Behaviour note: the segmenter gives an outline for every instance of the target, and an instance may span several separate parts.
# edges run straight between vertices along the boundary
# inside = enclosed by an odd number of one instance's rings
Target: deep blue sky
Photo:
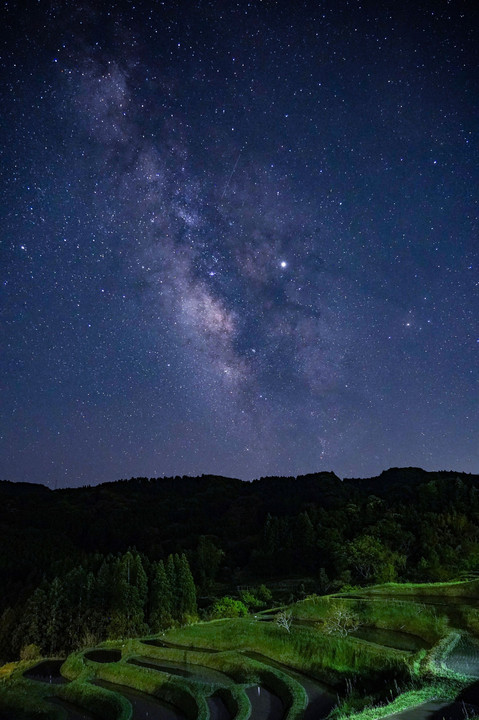
[[[0,325],[1,357],[0,478],[48,483],[52,486],[92,484],[124,477],[214,473],[245,478],[333,469],[339,476],[366,476],[400,465],[479,472],[478,79],[478,17],[472,3],[459,0],[352,2],[102,2],[16,0],[3,3],[1,22],[1,124]]]

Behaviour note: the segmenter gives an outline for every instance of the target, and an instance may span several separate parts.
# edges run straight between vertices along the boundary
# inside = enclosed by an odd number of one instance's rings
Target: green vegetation
[[[251,713],[251,705],[249,699],[246,694],[240,686],[233,686],[228,688],[220,688],[216,694],[222,699],[226,706],[229,713],[234,720],[248,720]]]
[[[67,685],[60,685],[56,687],[56,696],[90,712],[95,716],[107,720],[130,720],[131,714],[131,707],[129,702],[119,693],[109,691],[109,690],[80,681],[81,682],[72,682]]]
[[[23,673],[36,664],[32,662],[20,662],[10,664],[7,672],[0,673],[0,709],[4,709],[10,712],[14,718],[55,718],[62,720],[63,714],[60,707],[49,702],[48,699],[56,697],[70,702],[90,712],[95,716],[107,720],[130,720],[131,712],[130,703],[121,695],[90,684],[83,681],[60,685],[37,682],[33,682],[23,677]]]
[[[117,558],[110,557],[103,559],[96,572],[87,572],[81,567],[70,571],[61,579],[55,577],[51,583],[43,582],[33,593],[27,602],[20,622],[12,633],[12,646],[19,648],[21,657],[44,655],[57,655],[87,644],[94,644],[106,638],[130,637],[146,633],[152,630],[156,632],[173,624],[191,621],[197,619],[196,589],[187,558],[184,554],[169,555],[166,565],[162,561],[151,563],[137,552],[129,550]]]
[[[410,597],[445,598],[453,597],[479,599],[479,579],[475,580],[442,582],[434,583],[397,583],[393,582],[362,588],[356,588],[353,594],[364,596],[384,596],[398,598],[402,596]]]
[[[334,687],[340,701],[332,716],[369,720],[427,699],[453,697],[479,673],[479,608],[479,578],[476,571],[479,554],[479,477],[407,469],[389,471],[367,481],[340,480],[330,473],[294,478],[268,478],[248,484],[222,478],[138,480],[57,492],[0,482],[2,530],[8,552],[0,552],[3,591],[0,600],[0,705],[16,717],[63,717],[63,709],[48,702],[54,695],[107,720],[129,720],[130,707],[121,691],[121,684],[172,702],[190,720],[208,720],[208,698],[219,696],[236,720],[248,720],[256,695],[246,688],[261,684],[284,702],[287,720],[299,720],[308,700],[302,683],[326,681]],[[57,685],[30,680],[21,673],[43,657],[68,657],[61,671],[71,682]],[[106,662],[95,662],[85,647],[117,650]],[[118,684],[117,692],[93,684],[96,679]],[[140,642],[139,637],[155,637],[157,645]],[[179,674],[168,662],[184,666]],[[30,547],[36,547],[34,564]]]
[[[341,481],[332,473],[319,473],[297,478],[265,478],[251,483],[211,476],[151,480],[141,479],[52,492],[43,486],[0,482],[2,518],[0,621],[0,663],[18,659],[23,648],[33,644],[45,655],[64,653],[111,638],[139,635],[196,619],[198,597],[202,619],[208,618],[213,604],[223,596],[238,600],[254,613],[273,605],[290,604],[313,592],[323,595],[339,591],[344,586],[391,582],[375,593],[428,594],[428,585],[415,584],[404,589],[404,583],[442,582],[447,597],[470,591],[475,599],[479,589],[463,583],[448,583],[457,577],[474,575],[479,558],[479,476],[448,472],[429,473],[416,468],[389,469],[377,478]],[[478,614],[468,611],[470,629],[479,627]],[[261,593],[261,584],[266,584],[273,597]]]
[[[212,618],[219,619],[221,618],[248,617],[248,609],[244,603],[240,600],[236,600],[228,596],[225,596],[213,604],[211,614]]]
[[[358,702],[357,698],[345,699],[331,714],[331,720],[378,720],[431,701],[453,701],[462,686],[460,683],[453,683],[436,682],[425,685],[419,689],[408,690],[400,694],[390,702],[385,702],[371,705],[367,705],[369,698]],[[358,706],[366,702],[366,706],[358,711]]]
[[[325,635],[319,631],[293,626],[288,634],[274,623],[265,623],[247,619],[232,619],[202,623],[172,631],[165,636],[166,639],[181,645],[226,650],[235,649],[256,652],[300,671],[306,672],[334,683],[340,682],[342,674],[355,673],[366,675],[372,672],[403,677],[409,674],[411,659],[409,654],[401,651],[377,646],[354,638]]]
[[[379,596],[373,600],[352,598],[345,596],[313,596],[295,604],[292,609],[295,618],[325,623],[338,606],[347,606],[352,614],[358,617],[359,625],[393,630],[411,634],[422,638],[430,644],[437,642],[448,631],[448,619],[446,615],[439,612],[436,607],[420,603],[406,602],[392,598],[383,599]]]
[[[248,617],[227,618],[172,628],[154,644],[137,639],[111,640],[99,646],[104,652],[119,651],[115,662],[107,655],[93,655],[87,650],[72,652],[62,667],[62,673],[73,682],[63,685],[52,685],[30,681],[21,674],[35,662],[25,661],[4,668],[0,682],[0,707],[9,708],[16,718],[53,716],[60,720],[61,708],[49,705],[48,698],[56,696],[107,720],[130,720],[130,705],[121,693],[121,686],[130,687],[158,698],[175,706],[190,720],[209,720],[207,699],[218,693],[236,720],[249,720],[251,705],[244,689],[249,686],[262,685],[282,700],[286,712],[285,720],[300,720],[308,701],[305,688],[287,669],[292,669],[335,685],[340,701],[332,711],[331,720],[374,720],[425,701],[453,699],[471,680],[446,665],[462,637],[460,630],[449,631],[446,616],[439,615],[434,608],[411,600],[403,601],[401,592],[392,598],[379,587],[357,597],[345,595],[309,597],[292,605],[293,622],[288,633],[276,624]],[[433,646],[430,651],[408,652],[349,636],[351,618],[370,627],[421,633]],[[119,686],[115,693],[91,683],[100,679]],[[199,672],[188,677],[175,672],[176,664],[181,668],[196,667]],[[331,625],[331,618],[342,612],[348,623],[335,627]],[[443,594],[445,584],[428,586],[428,595]],[[461,582],[461,591],[467,598],[474,590],[474,580],[469,589]],[[158,576],[161,584],[168,575],[167,568],[160,566]],[[140,666],[136,658],[158,664],[158,668]],[[169,572],[179,567],[174,558],[169,561]],[[26,649],[26,654],[37,654],[37,648]]]

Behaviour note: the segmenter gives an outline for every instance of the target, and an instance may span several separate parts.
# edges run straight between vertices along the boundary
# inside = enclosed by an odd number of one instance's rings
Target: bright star
[[[287,267],[287,262],[283,260],[280,263],[280,267],[284,269],[285,268]]]

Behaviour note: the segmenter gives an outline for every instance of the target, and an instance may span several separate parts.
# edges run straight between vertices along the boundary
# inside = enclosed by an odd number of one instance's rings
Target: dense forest
[[[180,624],[209,611],[216,599],[225,595],[238,596],[243,588],[265,583],[275,591],[284,579],[297,579],[298,592],[326,593],[346,585],[399,580],[436,581],[474,574],[479,568],[479,476],[450,472],[427,472],[417,468],[391,469],[372,479],[340,479],[331,472],[297,477],[268,477],[250,483],[216,476],[152,479],[140,478],[75,489],[52,490],[37,484],[0,482],[0,571],[3,583],[0,598],[0,661],[16,657],[32,643],[51,656],[106,637],[120,637],[158,631],[172,623]]]

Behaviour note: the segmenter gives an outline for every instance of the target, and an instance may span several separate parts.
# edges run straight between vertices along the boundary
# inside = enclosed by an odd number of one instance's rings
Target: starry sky
[[[211,473],[244,478],[333,470],[341,477],[372,476],[393,465],[479,472],[479,239],[478,177],[479,17],[473,3],[460,0],[362,2],[358,0],[277,1],[13,0],[2,3],[0,41],[1,220],[0,225],[0,479],[46,483],[51,487],[76,486],[131,477]]]

